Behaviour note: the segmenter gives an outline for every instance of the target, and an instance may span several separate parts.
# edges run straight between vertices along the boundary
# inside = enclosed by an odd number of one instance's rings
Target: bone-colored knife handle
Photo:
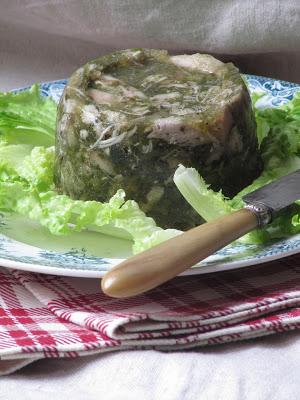
[[[225,216],[199,226],[162,243],[152,248],[134,256],[114,267],[103,277],[101,284],[103,292],[110,296],[120,298],[133,296],[147,291],[171,279],[210,255],[258,226],[258,220],[256,214],[245,208]]]

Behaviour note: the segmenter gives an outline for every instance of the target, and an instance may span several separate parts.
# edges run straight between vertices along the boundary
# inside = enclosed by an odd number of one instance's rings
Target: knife
[[[150,290],[171,279],[233,241],[254,229],[261,228],[271,223],[279,211],[300,199],[300,169],[242,197],[245,203],[244,208],[232,213],[201,225],[134,256],[114,267],[102,278],[101,287],[104,293],[112,297],[120,298],[133,296]]]

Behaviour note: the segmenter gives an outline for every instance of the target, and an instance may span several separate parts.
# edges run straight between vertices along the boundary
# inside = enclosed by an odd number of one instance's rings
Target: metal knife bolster
[[[254,213],[257,219],[258,224],[258,228],[262,228],[272,222],[274,212],[272,211],[274,210],[263,203],[258,201],[256,202],[252,202],[245,205],[244,208]]]
[[[254,213],[257,217],[259,227],[262,227],[271,222],[276,213],[292,204],[297,200],[300,200],[300,169],[268,184],[246,195],[241,199],[247,204],[246,208]]]

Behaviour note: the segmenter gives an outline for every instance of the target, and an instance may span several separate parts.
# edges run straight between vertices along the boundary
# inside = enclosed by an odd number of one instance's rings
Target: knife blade
[[[101,284],[102,291],[113,298],[130,297],[150,290],[169,280],[228,244],[254,229],[262,227],[271,222],[276,216],[277,212],[286,207],[300,198],[300,169],[242,197],[246,204],[244,208],[201,225],[164,242],[124,261],[107,272],[103,278]]]
[[[300,199],[300,169],[287,175],[256,190],[248,194],[243,197],[244,202],[248,204],[254,204],[259,203],[264,205],[272,210],[273,214],[290,205],[295,201]]]

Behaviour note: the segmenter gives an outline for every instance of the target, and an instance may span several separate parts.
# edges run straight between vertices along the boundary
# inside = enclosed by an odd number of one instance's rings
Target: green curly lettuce
[[[51,98],[41,96],[39,86],[35,84],[28,90],[16,93],[11,92],[5,93],[0,93],[0,138],[10,144],[27,144],[33,146],[49,146],[54,145],[55,139],[55,131],[57,108],[56,104]]]
[[[55,235],[64,235],[74,231],[89,229],[110,235],[133,240],[133,251],[137,253],[181,233],[174,229],[164,230],[156,225],[155,221],[144,214],[134,200],[126,200],[125,192],[120,190],[106,203],[91,201],[74,200],[67,196],[56,193],[53,181],[55,125],[56,115],[56,106],[53,101],[40,95],[38,86],[34,85],[30,90],[15,94],[11,93],[0,93],[0,210],[18,213],[38,222]],[[195,210],[207,221],[229,213],[243,206],[242,196],[300,167],[300,95],[296,94],[293,100],[281,107],[264,109],[255,108],[259,144],[265,167],[261,176],[232,199],[225,198],[221,192],[213,192],[196,170],[179,166],[174,176],[174,182],[182,194]],[[261,243],[272,238],[279,238],[300,232],[300,200],[282,212],[278,218],[266,229],[250,233],[241,239],[253,243]],[[253,94],[254,105],[259,102],[261,95]]]
[[[31,89],[17,93],[0,93],[0,210],[17,213],[36,221],[55,235],[64,235],[74,231],[79,231],[87,229],[118,237],[129,239],[133,240],[133,250],[137,252],[168,237],[176,231],[170,230],[165,231],[156,225],[154,220],[143,213],[136,202],[132,200],[125,201],[125,192],[120,190],[106,203],[91,201],[74,200],[67,196],[56,192],[53,180],[55,129],[57,109],[56,104],[49,98],[41,96],[38,85],[33,85]]]
[[[232,199],[225,198],[222,193],[212,191],[195,169],[178,166],[174,176],[174,181],[178,189],[193,208],[207,221],[240,209],[244,205],[242,197],[247,194],[283,176],[300,168],[300,93],[296,93],[292,100],[280,107],[260,109],[255,106],[262,96],[254,94],[253,99],[261,154],[264,162],[264,170],[261,175]],[[300,232],[300,200],[290,207],[280,212],[279,216],[266,229],[253,232],[240,239],[252,243],[261,243],[271,239],[285,237]]]
[[[156,226],[154,220],[143,213],[136,202],[132,200],[125,201],[125,192],[120,190],[106,203],[91,201],[74,200],[67,196],[56,193],[53,182],[54,152],[54,147],[36,147],[24,158],[22,163],[14,166],[12,158],[7,157],[0,165],[0,210],[5,211],[15,212],[38,222],[49,230],[53,235],[63,235],[71,232],[88,229],[123,238],[134,240],[134,249],[138,251],[143,248],[143,242],[148,243],[150,238],[155,239],[159,233],[163,234],[164,230]],[[1,143],[0,149],[6,149],[6,154],[11,154],[10,149],[16,150],[16,146],[22,151],[25,145],[10,145]]]

